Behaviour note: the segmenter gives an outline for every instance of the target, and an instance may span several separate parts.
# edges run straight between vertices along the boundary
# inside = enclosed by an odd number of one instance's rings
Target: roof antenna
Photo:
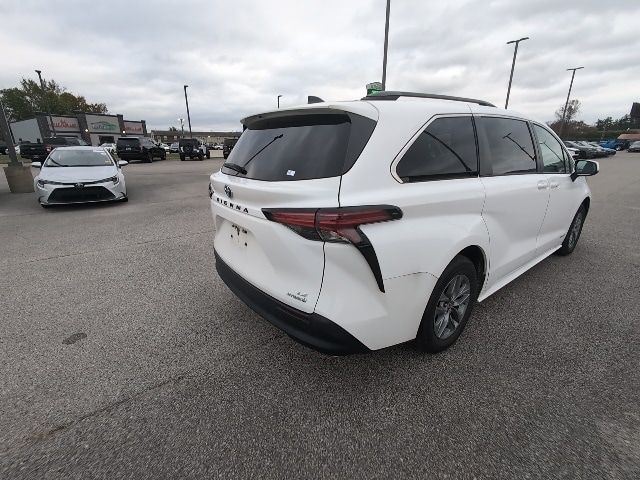
[[[322,103],[325,101],[319,97],[310,95],[309,97],[308,95],[308,104],[321,103]]]

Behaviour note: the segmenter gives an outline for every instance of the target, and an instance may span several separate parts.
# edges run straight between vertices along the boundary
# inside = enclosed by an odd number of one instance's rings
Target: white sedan
[[[59,204],[90,203],[109,201],[128,201],[124,175],[121,167],[129,163],[122,160],[116,161],[106,149],[100,147],[74,146],[72,147],[59,147],[52,151],[43,163],[33,161],[32,166],[36,168],[41,168],[40,173],[34,178],[34,186],[38,202],[44,207]]]

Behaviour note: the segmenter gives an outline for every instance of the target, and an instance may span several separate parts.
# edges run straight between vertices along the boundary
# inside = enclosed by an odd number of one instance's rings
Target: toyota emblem
[[[75,187],[79,188],[84,187],[84,184],[82,183],[77,183],[76,182]]]
[[[224,190],[228,198],[233,198],[233,193],[231,189],[228,185],[225,185]]]

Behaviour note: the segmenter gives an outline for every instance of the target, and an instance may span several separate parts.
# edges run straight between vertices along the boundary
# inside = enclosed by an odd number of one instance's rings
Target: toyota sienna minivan
[[[415,339],[426,352],[438,352],[452,345],[461,334],[477,301],[482,301],[554,252],[565,256],[574,250],[590,207],[591,193],[584,177],[598,173],[598,163],[587,159],[575,162],[562,142],[545,124],[481,100],[399,92],[380,92],[357,101],[316,103],[254,115],[241,120],[245,130],[220,171],[211,175],[209,188],[215,231],[214,246],[217,272],[230,289],[253,310],[298,341],[321,352],[336,355],[374,350]]]

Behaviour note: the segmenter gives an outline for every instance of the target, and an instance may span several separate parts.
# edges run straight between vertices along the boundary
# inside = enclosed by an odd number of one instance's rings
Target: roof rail
[[[396,100],[400,97],[425,98],[434,99],[457,101],[471,103],[475,103],[483,106],[494,107],[496,106],[487,101],[469,98],[444,95],[423,93],[395,91],[380,91],[363,97],[362,100]]]

